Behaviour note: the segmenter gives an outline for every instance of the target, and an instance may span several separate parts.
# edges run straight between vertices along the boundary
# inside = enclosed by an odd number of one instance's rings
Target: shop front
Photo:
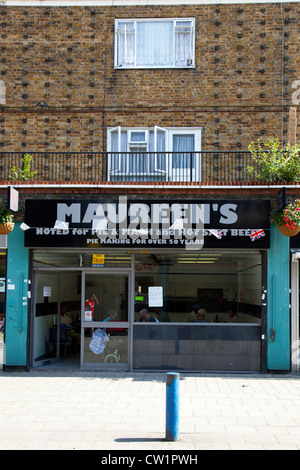
[[[115,200],[26,200],[25,221],[28,228],[25,233],[25,247],[29,248],[32,273],[32,296],[30,318],[30,361],[32,367],[66,363],[84,369],[168,370],[203,371],[260,371],[266,368],[266,278],[267,252],[270,245],[269,200],[190,200],[169,202],[156,200],[145,201],[129,200],[123,197]]]

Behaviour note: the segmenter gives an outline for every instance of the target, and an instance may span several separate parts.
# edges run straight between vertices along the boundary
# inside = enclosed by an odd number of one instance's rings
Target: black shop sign
[[[132,248],[172,248],[196,250],[203,248],[269,248],[270,240],[270,202],[266,200],[161,200],[146,201],[130,200],[125,197],[111,200],[102,199],[96,200],[26,200],[25,209],[25,222],[29,229],[25,231],[25,247],[74,247],[87,248],[91,247]]]

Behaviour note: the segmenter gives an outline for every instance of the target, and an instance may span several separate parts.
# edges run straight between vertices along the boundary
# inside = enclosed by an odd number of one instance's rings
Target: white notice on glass
[[[163,288],[160,286],[157,286],[153,287],[148,287],[148,303],[149,307],[162,307],[163,305]]]
[[[51,286],[44,286],[43,289],[43,296],[46,297],[51,297]]]

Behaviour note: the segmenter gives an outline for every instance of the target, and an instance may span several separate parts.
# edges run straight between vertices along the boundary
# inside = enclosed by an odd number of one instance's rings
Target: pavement
[[[201,450],[298,450],[300,446],[300,375],[292,374],[288,375],[184,373],[179,373],[179,435],[176,441],[166,441],[166,374],[149,372],[115,372],[56,370],[6,371],[0,370],[0,450],[87,450],[110,451],[110,456],[119,455],[126,452],[143,451],[149,456],[154,452],[164,455],[181,451],[190,456]]]

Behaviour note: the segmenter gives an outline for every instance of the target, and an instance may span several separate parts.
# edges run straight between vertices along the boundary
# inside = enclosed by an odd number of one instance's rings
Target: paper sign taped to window
[[[163,287],[161,286],[157,286],[153,287],[148,287],[148,303],[149,307],[162,307],[163,305]]]
[[[93,320],[92,311],[90,310],[85,310],[84,322],[85,321],[91,321]]]
[[[52,290],[51,286],[44,286],[43,289],[43,296],[46,297],[51,297],[51,290]]]

